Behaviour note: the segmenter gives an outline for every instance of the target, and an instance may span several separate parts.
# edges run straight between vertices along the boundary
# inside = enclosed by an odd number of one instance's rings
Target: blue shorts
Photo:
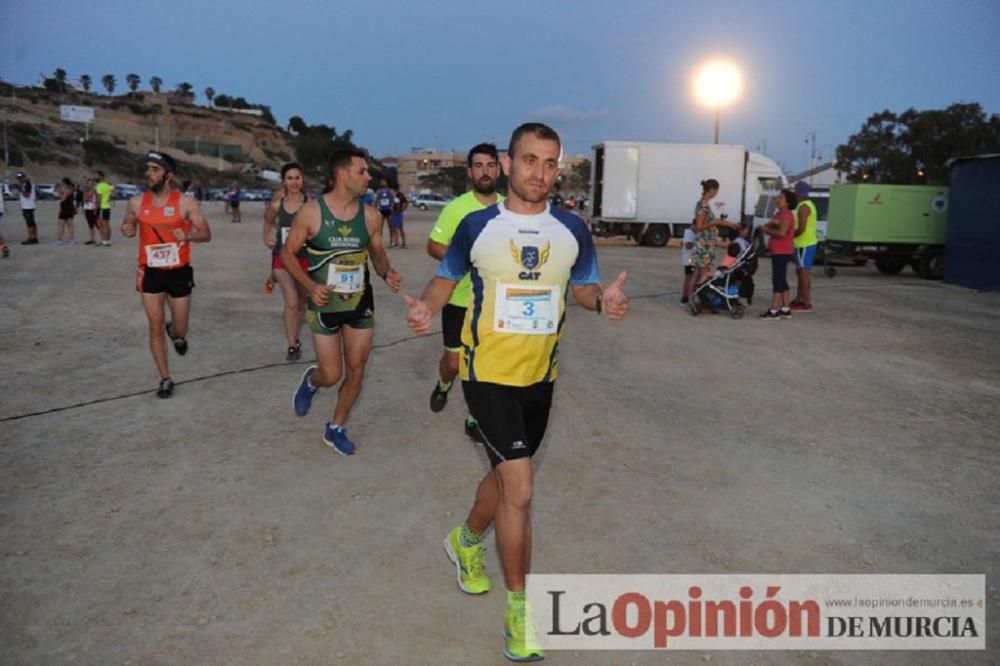
[[[794,253],[796,265],[798,269],[806,270],[810,270],[813,265],[816,253],[817,245],[813,244],[802,248],[795,248]]]
[[[398,230],[403,228],[403,215],[400,213],[395,213],[390,218],[390,228]]]

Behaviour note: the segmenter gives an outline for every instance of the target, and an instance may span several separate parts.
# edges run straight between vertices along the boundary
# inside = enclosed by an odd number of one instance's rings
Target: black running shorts
[[[141,293],[155,294],[166,292],[171,298],[180,298],[189,296],[195,286],[193,278],[193,268],[189,265],[176,269],[165,269],[145,267],[139,267],[139,281]]]
[[[461,350],[462,346],[461,335],[467,308],[446,304],[441,312],[441,317],[443,333],[444,346],[449,351],[457,352]]]
[[[111,208],[104,208],[100,210],[100,216],[103,221],[110,221],[111,217]]]
[[[502,462],[533,456],[540,446],[546,429],[552,402],[554,382],[542,382],[526,387],[517,387],[481,382],[462,381],[465,399],[471,415],[476,419],[485,443],[484,447],[493,468]]]

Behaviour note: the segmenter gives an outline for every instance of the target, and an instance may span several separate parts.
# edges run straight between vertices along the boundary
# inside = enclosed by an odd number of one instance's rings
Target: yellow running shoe
[[[504,618],[504,632],[505,644],[503,653],[506,658],[513,662],[528,662],[539,661],[544,658],[544,654],[538,643],[537,635],[531,610],[527,603],[507,606]]]
[[[456,565],[458,586],[464,592],[475,595],[484,594],[490,590],[491,584],[485,568],[484,547],[482,543],[469,547],[462,547],[461,538],[462,525],[457,525],[450,530],[444,541],[444,548],[448,557]]]

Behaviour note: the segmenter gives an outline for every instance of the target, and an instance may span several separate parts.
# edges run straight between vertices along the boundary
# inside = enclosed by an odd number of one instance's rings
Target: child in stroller
[[[747,240],[748,227],[744,226],[740,232],[740,238],[730,243],[727,249],[727,256],[712,278],[695,287],[689,303],[689,309],[692,316],[697,316],[706,306],[714,313],[727,309],[733,319],[741,319],[746,308],[740,299],[745,298],[748,305],[752,303],[754,288],[753,276],[757,269],[757,261],[755,245]]]

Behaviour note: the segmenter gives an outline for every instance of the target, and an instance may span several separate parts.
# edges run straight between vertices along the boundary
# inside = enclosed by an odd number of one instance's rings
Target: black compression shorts
[[[476,419],[485,443],[484,447],[493,467],[503,462],[533,456],[539,447],[546,429],[552,402],[554,382],[542,382],[526,387],[517,387],[481,382],[462,381],[463,392],[471,415]]]
[[[166,292],[171,298],[180,298],[189,296],[195,286],[192,267],[188,265],[177,269],[164,269],[139,266],[139,277],[137,281],[140,292],[153,294]]]
[[[462,344],[461,335],[467,308],[446,304],[441,312],[441,318],[442,324],[444,345],[447,350],[457,352],[461,350]]]

